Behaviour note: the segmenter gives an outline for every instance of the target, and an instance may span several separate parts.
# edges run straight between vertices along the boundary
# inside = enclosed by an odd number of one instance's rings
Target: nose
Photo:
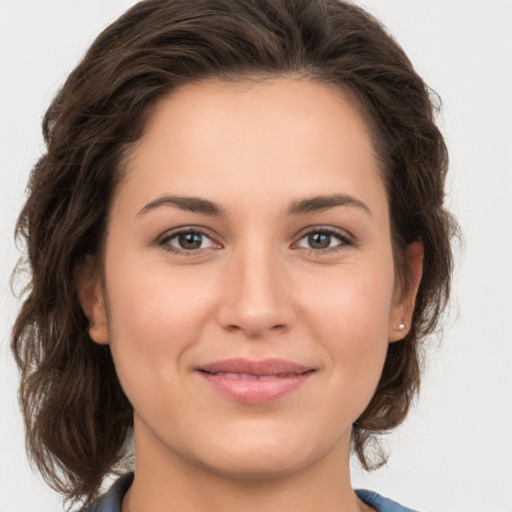
[[[247,247],[234,252],[231,257],[223,279],[223,297],[218,314],[219,322],[225,330],[242,332],[249,338],[262,337],[270,332],[283,332],[288,330],[295,321],[295,311],[293,306],[291,281],[284,257],[279,257],[270,247],[261,247],[262,243],[259,247]]]

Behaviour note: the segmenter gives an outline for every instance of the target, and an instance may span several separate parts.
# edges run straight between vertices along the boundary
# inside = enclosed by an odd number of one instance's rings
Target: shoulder
[[[89,507],[81,509],[81,512],[121,512],[121,507],[123,498],[132,483],[134,477],[133,473],[127,473],[119,478],[113,485],[109,491],[98,501]],[[409,508],[404,507],[397,503],[389,499],[383,497],[376,492],[365,490],[356,490],[357,495],[365,502],[377,510],[377,512],[417,512]]]
[[[417,512],[409,508],[403,507],[403,506],[372,491],[364,490],[355,490],[359,498],[374,508],[379,512]]]
[[[89,507],[84,508],[79,512],[121,512],[122,501],[133,480],[133,473],[127,473],[119,478],[105,495],[95,503]]]

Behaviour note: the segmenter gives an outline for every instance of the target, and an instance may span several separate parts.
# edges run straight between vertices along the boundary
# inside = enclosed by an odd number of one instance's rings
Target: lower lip
[[[249,404],[262,404],[272,402],[291,393],[301,387],[311,376],[313,372],[309,372],[292,376],[249,380],[235,378],[220,374],[213,374],[204,372],[200,372],[203,378],[217,391],[229,398],[240,403]]]

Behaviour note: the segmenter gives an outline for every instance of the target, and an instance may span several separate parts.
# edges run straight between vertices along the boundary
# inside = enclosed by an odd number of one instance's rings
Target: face
[[[113,203],[105,252],[104,282],[84,279],[80,294],[85,313],[95,322],[89,333],[96,342],[110,344],[120,382],[133,407],[137,459],[151,465],[179,463],[237,477],[285,474],[319,464],[348,462],[351,426],[368,405],[379,380],[389,342],[404,336],[392,328],[410,316],[410,302],[396,292],[386,192],[365,126],[356,110],[335,90],[308,80],[276,79],[257,83],[224,83],[211,81],[181,88],[159,104],[128,162],[126,174]]]

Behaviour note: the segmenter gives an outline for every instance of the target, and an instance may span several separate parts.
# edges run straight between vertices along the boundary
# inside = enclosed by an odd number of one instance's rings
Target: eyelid
[[[210,230],[200,226],[190,225],[173,228],[166,231],[155,240],[155,245],[163,247],[166,251],[177,254],[190,256],[197,255],[213,248],[217,249],[224,247],[221,243],[217,241],[217,237],[211,234]],[[315,225],[304,228],[294,237],[295,241],[292,246],[297,246],[298,242],[308,235],[314,233],[325,233],[337,237],[341,242],[333,247],[321,249],[294,247],[300,249],[306,249],[313,253],[324,253],[335,252],[347,246],[353,246],[357,245],[355,237],[346,230],[332,226],[320,225]],[[191,250],[181,250],[168,244],[168,241],[183,233],[197,233],[209,239],[215,247],[202,248]]]
[[[181,255],[190,256],[197,255],[213,248],[222,248],[222,246],[210,232],[209,230],[199,226],[189,225],[191,226],[182,226],[168,230],[158,237],[155,242],[155,245],[160,246],[168,252]],[[215,247],[202,248],[191,250],[180,249],[169,244],[168,241],[184,233],[194,233],[199,234],[209,239]]]
[[[300,240],[313,233],[324,233],[335,236],[340,239],[340,243],[335,246],[322,249],[311,248],[307,249],[308,248],[297,247],[300,249],[306,249],[313,253],[324,253],[335,252],[347,246],[353,246],[357,245],[355,237],[346,230],[332,226],[320,225],[316,225],[314,226],[309,226],[301,230],[295,237],[296,240],[293,245],[296,246]]]

